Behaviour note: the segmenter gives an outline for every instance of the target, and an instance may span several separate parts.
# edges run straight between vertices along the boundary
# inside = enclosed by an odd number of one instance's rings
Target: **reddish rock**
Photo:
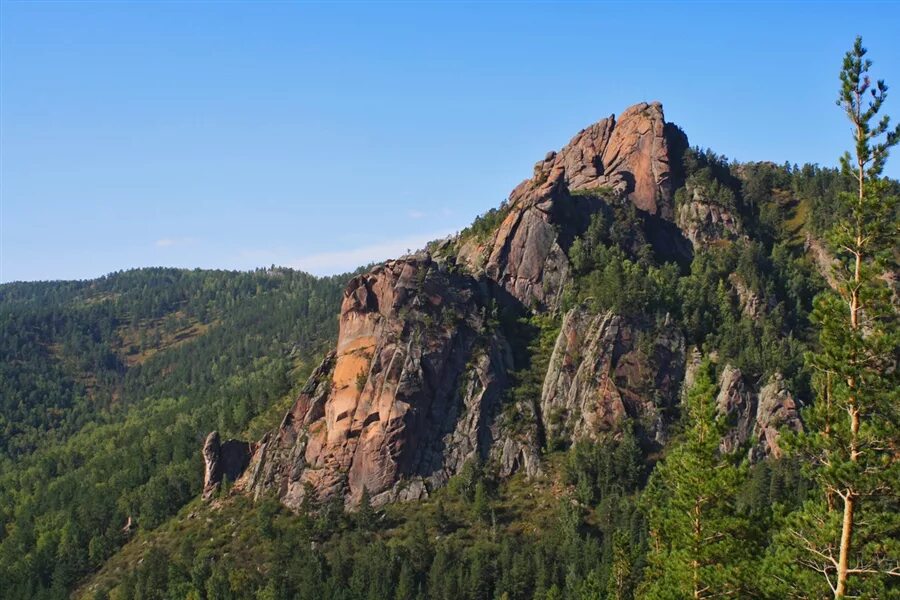
[[[353,506],[367,489],[374,503],[421,497],[459,471],[467,460],[488,457],[493,450],[507,445],[495,420],[510,359],[503,339],[485,327],[486,290],[471,278],[453,272],[424,253],[387,263],[353,279],[346,288],[340,316],[337,348],[317,369],[279,429],[264,438],[239,486],[256,492],[275,489],[287,506],[298,507],[311,489],[319,499],[341,495]]]
[[[654,325],[612,314],[597,315],[580,306],[565,315],[539,398],[508,400],[509,372],[516,367],[498,315],[558,310],[570,270],[567,251],[595,213],[615,203],[630,202],[639,210],[635,226],[656,251],[662,245],[691,247],[673,221],[673,188],[679,183],[671,157],[678,158],[687,140],[664,121],[661,105],[642,103],[579,132],[560,152],[551,152],[534,167],[534,175],[512,191],[497,231],[435,243],[428,252],[388,262],[352,279],[344,292],[337,344],[313,373],[281,425],[252,447],[249,463],[239,460],[241,449],[211,433],[203,452],[206,460],[205,495],[210,496],[237,464],[243,472],[235,487],[252,494],[275,493],[288,507],[297,508],[308,498],[341,498],[352,507],[367,489],[374,504],[425,497],[473,459],[487,460],[502,478],[521,470],[532,476],[539,472],[542,434],[568,442],[616,431],[627,418],[636,421],[646,441],[664,442],[668,415],[672,414],[685,373],[685,340],[670,323]],[[732,370],[720,394],[720,410],[734,420],[733,430],[723,443],[734,449],[747,443],[753,434],[766,441],[760,452],[774,451],[778,427],[793,424],[797,412],[782,385],[755,394],[747,389],[739,373]],[[699,224],[694,238],[738,233],[721,214],[710,219],[696,211],[678,217]],[[747,295],[747,310],[754,311],[759,302]]]
[[[669,220],[673,219],[673,192],[675,183],[669,157],[687,144],[682,135],[675,135],[666,126],[661,103],[640,103],[624,111],[618,118],[611,116],[583,130],[558,152],[552,152],[535,165],[533,177],[517,186],[510,195],[508,214],[489,243],[482,246],[464,248],[459,258],[477,272],[484,267],[484,273],[526,306],[557,307],[569,267],[564,247],[586,226],[591,213],[599,209],[584,194],[604,196],[613,202],[624,198],[649,215]]]

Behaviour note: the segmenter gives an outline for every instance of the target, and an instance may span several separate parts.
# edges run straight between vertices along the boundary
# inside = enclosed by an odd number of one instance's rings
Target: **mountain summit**
[[[640,103],[583,129],[559,152],[551,152],[535,165],[533,176],[516,187],[505,204],[481,224],[413,255],[387,262],[351,280],[343,293],[337,346],[316,369],[279,427],[254,444],[230,444],[249,455],[229,458],[230,464],[248,463],[235,488],[256,495],[273,490],[287,506],[297,509],[310,493],[320,500],[340,496],[352,507],[367,492],[375,504],[423,498],[473,461],[491,461],[502,478],[521,470],[532,476],[541,470],[541,455],[548,446],[617,432],[629,421],[649,449],[665,443],[686,374],[686,343],[682,332],[671,321],[605,311],[595,314],[581,303],[565,300],[573,279],[573,246],[595,224],[642,242],[660,264],[690,260],[693,239],[676,226],[675,190],[684,185],[682,157],[689,144],[680,129],[665,122],[661,103]],[[746,442],[754,431],[763,432],[759,450],[764,454],[777,447],[777,427],[785,423],[800,426],[790,393],[773,384],[763,401],[741,386],[740,372],[728,371],[732,381],[719,404],[740,417],[729,443]],[[210,473],[222,473],[213,453],[207,453],[207,488],[217,483]],[[703,196],[694,194],[694,211],[678,221],[687,229],[691,215],[702,215]],[[540,355],[527,351],[549,334],[552,345]],[[527,324],[526,317],[556,324],[545,329]],[[538,388],[531,394],[516,393],[528,380]]]

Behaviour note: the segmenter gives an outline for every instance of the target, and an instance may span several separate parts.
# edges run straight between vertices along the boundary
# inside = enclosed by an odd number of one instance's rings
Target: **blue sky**
[[[516,3],[388,4],[230,3],[2,2],[0,16],[0,281],[95,277],[117,269],[153,265],[244,269],[278,263],[327,274],[398,254],[465,226],[477,214],[498,204],[548,150],[559,148],[584,126],[641,100],[662,100],[668,119],[682,126],[692,142],[736,159],[835,165],[850,132],[834,102],[841,57],[859,32],[875,62],[874,73],[896,88],[885,109],[900,120],[900,4],[778,3],[739,4],[693,3]],[[888,174],[900,178],[900,155],[888,163]]]

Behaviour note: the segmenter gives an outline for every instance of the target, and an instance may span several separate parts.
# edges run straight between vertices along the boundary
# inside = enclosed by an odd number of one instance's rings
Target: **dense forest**
[[[578,304],[643,320],[649,329],[675,323],[703,358],[681,399],[673,435],[662,452],[646,447],[633,427],[595,442],[556,439],[547,444],[541,476],[500,479],[495,464],[475,460],[426,500],[374,508],[366,495],[356,511],[346,511],[342,501],[307,503],[295,514],[270,496],[254,501],[223,486],[210,504],[199,501],[202,471],[199,448],[206,431],[253,440],[278,423],[305,377],[336,336],[336,318],[346,276],[320,279],[281,268],[243,273],[159,269],[130,271],[87,282],[19,283],[0,286],[0,427],[0,588],[8,598],[175,599],[449,599],[492,600],[747,598],[900,598],[900,479],[896,361],[898,342],[895,270],[900,183],[881,177],[885,159],[900,134],[877,116],[887,88],[869,80],[865,49],[859,39],[844,61],[840,102],[857,133],[841,168],[736,162],[695,147],[682,157],[684,185],[675,196],[679,204],[690,201],[688,190],[702,189],[707,201],[739,216],[744,230],[732,240],[696,249],[689,264],[656,256],[631,204],[607,203],[569,250],[573,272],[562,308]],[[802,407],[804,429],[783,434],[783,454],[753,461],[745,448],[724,452],[720,440],[729,424],[716,408],[717,381],[728,364],[756,383],[782,376]],[[511,399],[537,396],[559,323],[558,315],[538,315],[516,324],[528,367],[514,373]],[[507,206],[481,215],[461,236],[485,236],[500,225]],[[730,282],[736,278],[764,309],[752,312]]]
[[[143,268],[84,282],[13,283],[0,287],[0,389],[2,441],[0,448],[0,578],[5,597],[63,597],[79,578],[97,567],[125,541],[129,521],[148,529],[158,526],[198,493],[202,466],[198,451],[206,432],[217,428],[227,435],[255,435],[284,409],[284,402],[336,336],[336,316],[347,275],[322,279],[283,268],[248,273]]]

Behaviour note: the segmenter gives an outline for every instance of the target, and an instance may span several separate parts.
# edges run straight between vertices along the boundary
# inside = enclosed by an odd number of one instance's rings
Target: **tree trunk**
[[[694,556],[691,562],[692,572],[693,596],[696,599],[701,598],[700,591],[700,585],[699,562],[698,558],[699,554],[699,548],[702,537],[702,531],[700,511],[700,502],[696,500],[693,511]]]
[[[836,600],[840,600],[845,597],[848,573],[849,555],[851,538],[853,530],[855,503],[856,499],[851,492],[844,499],[844,510],[837,575],[837,582],[834,597]]]

